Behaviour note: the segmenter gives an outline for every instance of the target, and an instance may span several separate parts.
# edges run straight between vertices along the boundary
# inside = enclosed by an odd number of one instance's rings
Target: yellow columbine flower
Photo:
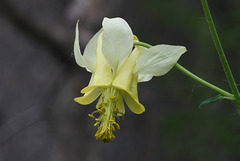
[[[121,18],[104,18],[102,24],[102,29],[97,32],[87,45],[82,56],[79,45],[78,30],[78,22],[76,26],[76,32],[74,46],[74,55],[78,65],[87,69],[92,75],[88,86],[81,90],[84,96],[75,98],[75,101],[83,105],[90,104],[100,96],[99,100],[96,106],[97,109],[91,114],[88,115],[97,121],[94,125],[99,127],[95,135],[97,139],[101,139],[105,142],[112,141],[115,137],[113,133],[116,129],[120,130],[119,121],[119,117],[125,114],[124,100],[133,113],[140,114],[144,112],[145,110],[144,106],[139,102],[137,88],[137,83],[148,81],[154,76],[161,76],[168,72],[174,65],[180,57],[186,50],[186,48],[182,46],[159,45],[154,46],[149,49],[137,46],[133,46],[134,41],[138,41],[137,37],[133,35],[132,31],[126,21]]]

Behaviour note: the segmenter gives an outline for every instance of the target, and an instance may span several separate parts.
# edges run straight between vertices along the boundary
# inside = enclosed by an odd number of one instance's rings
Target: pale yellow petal
[[[138,75],[133,75],[132,80],[130,86],[130,90],[126,92],[130,93],[131,93],[131,94],[134,98],[138,100],[138,92],[137,88],[138,80]]]
[[[81,94],[82,92],[83,94],[88,92],[95,88],[102,88],[103,89],[109,87],[109,85],[90,85],[86,87],[81,90]]]
[[[133,75],[129,90],[127,90],[121,89],[121,92],[120,92],[129,108],[133,113],[140,114],[144,112],[145,110],[144,106],[140,103],[139,104],[138,95],[137,87],[138,77],[137,75]]]
[[[112,81],[112,71],[110,66],[105,59],[102,53],[102,49],[101,51],[102,45],[102,34],[101,34],[98,39],[97,52],[95,66],[95,70],[92,76],[91,81],[91,82],[88,87],[85,88],[80,92],[85,93],[96,87],[106,87],[110,86],[110,85]]]
[[[133,51],[131,55],[120,65],[117,75],[112,84],[114,87],[119,89],[124,99],[131,111],[137,114],[139,114],[145,111],[145,110],[144,106],[140,103],[139,104],[138,98],[137,85],[138,79],[138,75],[133,75],[133,73],[137,57],[140,52],[138,47],[136,47]]]
[[[125,114],[125,108],[122,96],[120,96],[116,99],[118,99],[117,102],[116,107],[118,108],[119,112],[119,116],[122,116],[122,114]]]
[[[73,100],[79,103],[79,104],[86,105],[91,103],[96,100],[98,96],[102,93],[102,89],[100,88],[95,88],[90,91],[84,94],[84,96],[80,97],[73,98],[75,99]]]
[[[124,91],[121,91],[121,95],[122,95],[126,103],[131,111],[136,114],[140,114],[144,112],[145,111],[145,107],[136,99],[131,95],[129,95],[131,94]]]
[[[98,100],[97,104],[96,105],[97,110],[99,106],[103,101],[103,93]]]
[[[132,77],[136,62],[136,59],[139,53],[138,47],[136,47],[128,58],[124,60],[122,64],[120,65],[116,76],[112,84],[114,87],[128,91],[130,90],[131,83],[132,79]]]

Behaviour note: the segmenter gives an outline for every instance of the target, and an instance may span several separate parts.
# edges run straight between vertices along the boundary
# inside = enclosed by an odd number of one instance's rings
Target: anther
[[[102,119],[96,118],[95,119],[95,120],[100,122],[101,120]]]
[[[115,125],[118,130],[120,130],[120,126],[117,122]]]
[[[109,98],[112,99],[110,100],[114,100],[117,96],[113,96]]]
[[[100,109],[98,109],[98,113],[101,115],[105,114],[104,113],[104,111]]]
[[[94,119],[96,118],[91,114],[88,114],[88,116]]]
[[[106,110],[103,106],[101,109],[104,113]]]
[[[101,105],[108,105],[108,103],[106,102],[102,102]]]
[[[97,107],[97,109],[101,109],[103,107],[102,104],[99,104]]]
[[[113,125],[111,128],[113,132],[115,131],[115,127]]]
[[[117,123],[113,120],[110,120],[108,121],[114,124]]]
[[[118,109],[116,106],[113,110],[113,112],[116,116],[117,115],[119,110]]]
[[[103,115],[105,113],[106,109],[103,107],[100,109],[98,109],[98,113],[101,115]]]
[[[100,124],[100,122],[97,122],[93,125],[96,126]]]

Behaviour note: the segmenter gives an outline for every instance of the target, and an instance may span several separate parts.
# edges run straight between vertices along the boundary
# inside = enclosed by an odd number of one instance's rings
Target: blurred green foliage
[[[163,152],[161,153],[166,155],[164,156],[164,160],[182,160],[209,161],[216,160],[220,161],[233,160],[239,160],[240,158],[239,153],[240,155],[240,139],[239,135],[235,135],[240,132],[239,123],[239,115],[231,115],[224,113],[214,112],[210,110],[201,111],[195,110],[187,110],[189,111],[182,112],[172,113],[164,120],[163,125],[164,127],[161,133],[162,140],[159,144]]]
[[[212,160],[225,161],[227,160],[236,161],[240,159],[240,122],[239,115],[234,105],[227,101],[223,101],[205,106],[200,110],[197,108],[201,101],[211,97],[216,96],[216,93],[191,80],[175,69],[170,72],[170,73],[163,77],[152,80],[158,89],[164,93],[160,97],[167,99],[164,95],[172,95],[171,100],[173,100],[173,106],[165,108],[171,108],[170,112],[165,112],[164,118],[162,118],[159,127],[160,138],[158,142],[159,154],[156,160],[173,161],[177,160],[192,161],[214,161]],[[145,0],[141,5],[149,20],[159,25],[153,27],[154,31],[143,35],[150,43],[155,44],[163,43],[176,44],[181,43],[187,47],[188,52],[181,57],[180,64],[199,76],[229,91],[229,87],[227,82],[219,60],[205,19],[200,0],[199,1],[151,0]],[[238,64],[240,59],[239,48],[240,22],[239,24],[240,14],[239,8],[240,6],[240,1],[236,0],[224,1],[208,1],[219,36],[233,72],[236,77],[236,82],[240,81]]]

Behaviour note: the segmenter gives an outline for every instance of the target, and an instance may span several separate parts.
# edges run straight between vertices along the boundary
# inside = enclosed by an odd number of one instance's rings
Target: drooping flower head
[[[119,120],[125,113],[124,101],[133,113],[140,114],[144,112],[145,110],[144,106],[139,102],[137,88],[137,82],[145,82],[151,80],[153,76],[160,76],[165,74],[172,68],[183,53],[186,52],[186,48],[182,46],[160,45],[153,46],[149,49],[142,47],[133,45],[134,41],[138,41],[138,39],[133,33],[126,21],[121,18],[104,18],[102,24],[102,29],[99,30],[88,43],[82,56],[79,45],[78,30],[78,22],[76,26],[76,32],[74,46],[74,54],[77,64],[92,73],[89,85],[80,91],[85,95],[73,99],[80,104],[85,105],[90,104],[100,96],[100,97],[96,106],[96,110],[91,114],[88,115],[97,121],[94,125],[99,127],[95,135],[97,139],[101,139],[105,142],[112,141],[115,137],[113,133],[116,128],[120,130]]]

